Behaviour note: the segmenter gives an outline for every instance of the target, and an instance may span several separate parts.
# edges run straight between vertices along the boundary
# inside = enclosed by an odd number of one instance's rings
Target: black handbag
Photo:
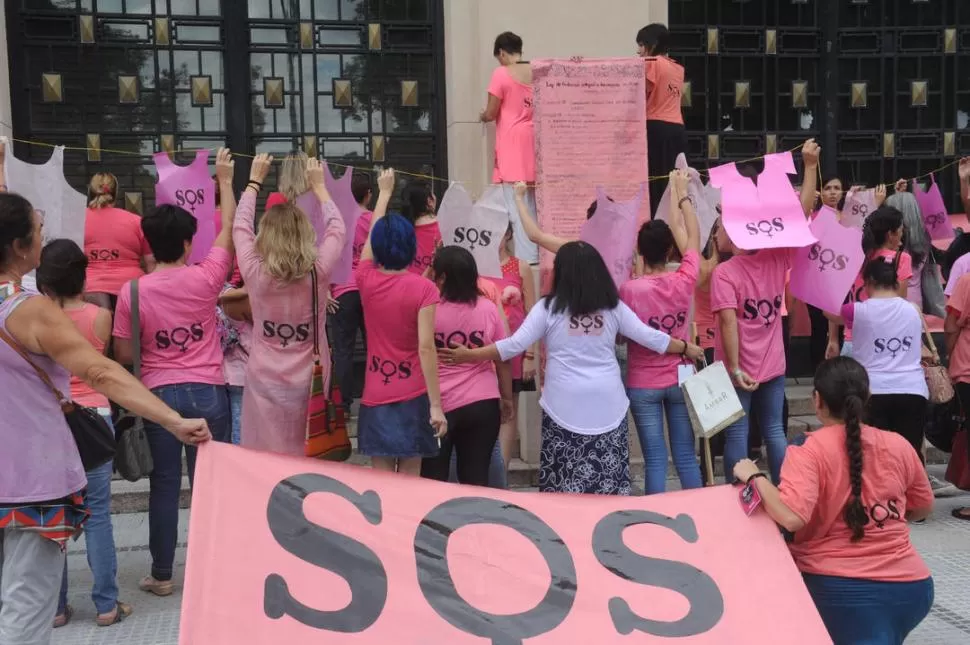
[[[115,468],[122,477],[132,483],[150,475],[153,469],[153,460],[142,418],[123,408],[115,424],[117,443],[117,455],[115,459]],[[138,281],[132,279],[130,304],[132,323],[132,348],[134,376],[141,381],[140,314],[139,310]]]
[[[54,384],[46,372],[31,359],[29,353],[4,330],[0,328],[0,337],[26,361],[36,372],[42,381],[52,392],[58,401],[76,444],[84,470],[89,471],[104,465],[114,458],[116,451],[114,435],[110,427],[97,411],[78,404],[67,398]]]
[[[955,396],[948,402],[936,404],[928,404],[928,411],[925,429],[925,437],[929,443],[941,451],[948,453],[953,451],[954,436],[963,428],[965,418],[959,398]]]

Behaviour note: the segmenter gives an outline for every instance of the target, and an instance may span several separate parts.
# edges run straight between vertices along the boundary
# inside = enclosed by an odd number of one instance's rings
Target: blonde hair
[[[279,178],[279,191],[288,201],[292,202],[310,189],[306,179],[307,155],[301,151],[287,155],[283,162]]]
[[[256,249],[262,260],[263,266],[270,275],[281,282],[289,283],[300,279],[309,274],[315,264],[317,257],[316,232],[305,214],[292,201],[274,206],[266,212],[260,221],[258,233],[256,237]]]
[[[96,173],[91,179],[88,188],[88,208],[98,209],[109,207],[115,204],[118,187],[117,179],[112,173]]]

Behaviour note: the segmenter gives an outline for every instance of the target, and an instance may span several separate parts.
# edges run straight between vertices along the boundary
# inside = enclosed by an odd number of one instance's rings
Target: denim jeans
[[[488,487],[503,490],[508,488],[507,473],[507,468],[502,456],[500,442],[496,440],[490,459],[488,477]],[[449,476],[449,482],[454,483],[458,483],[457,472],[457,452],[452,453]]]
[[[149,510],[149,546],[153,561],[151,575],[160,582],[172,579],[178,534],[179,500],[181,489],[183,444],[172,434],[160,426],[146,420],[145,427],[155,467],[150,477]],[[185,418],[205,418],[214,440],[226,443],[230,442],[232,422],[228,394],[225,386],[193,383],[183,383],[154,388],[152,392]],[[196,447],[184,446],[190,484],[194,481],[194,470],[197,452]]]
[[[783,413],[785,394],[785,377],[782,375],[763,383],[753,392],[748,392],[739,388],[736,390],[744,411],[746,415],[725,429],[724,466],[725,478],[727,482],[733,481],[733,470],[736,463],[748,455],[749,416],[752,412],[757,416],[767,450],[769,467],[772,479],[776,485],[780,480],[780,473],[787,446],[787,434],[783,419]]]
[[[241,422],[244,388],[241,386],[227,386],[232,420],[231,441],[232,445],[240,445],[241,439]]]
[[[853,343],[851,340],[844,340],[840,353],[841,356],[852,357]]]
[[[113,471],[113,461],[86,472],[87,484],[85,491],[85,499],[91,514],[84,526],[84,536],[87,559],[93,577],[92,598],[98,614],[105,614],[113,611],[118,600],[117,573],[117,563],[111,516],[111,483]],[[67,604],[68,585],[67,564],[65,559],[63,578],[60,590],[57,615],[64,614]],[[102,415],[111,427],[110,413]]]
[[[677,385],[662,389],[650,389],[630,388],[627,392],[645,462],[645,494],[663,493],[666,489],[667,468],[668,460],[667,444],[664,437],[664,420],[665,412],[674,464],[683,489],[701,488],[702,484],[700,467],[695,454],[695,439],[682,391]]]
[[[803,580],[835,645],[893,645],[903,643],[908,635],[928,614],[934,601],[934,586],[932,578],[911,582],[887,582],[829,576],[803,574]]]
[[[539,259],[538,246],[530,240],[521,222],[514,194],[514,183],[502,183],[503,194],[508,215],[513,228],[513,239],[515,255],[519,260],[533,265],[538,263]],[[530,188],[526,194],[525,201],[534,220],[537,214],[534,188]]]

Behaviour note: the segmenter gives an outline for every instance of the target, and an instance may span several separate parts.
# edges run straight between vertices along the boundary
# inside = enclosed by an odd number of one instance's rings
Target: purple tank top
[[[76,446],[57,399],[31,366],[7,343],[0,340],[0,409],[4,410],[0,418],[0,498],[0,504],[19,504],[56,500],[81,490],[86,486],[86,479]],[[69,392],[69,373],[46,356],[31,354],[32,360],[47,373],[58,389],[65,393]],[[8,333],[5,319],[32,295],[18,294],[0,303],[0,326]]]

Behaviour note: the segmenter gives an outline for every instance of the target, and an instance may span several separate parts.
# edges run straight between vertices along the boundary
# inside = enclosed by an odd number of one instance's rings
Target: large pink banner
[[[638,58],[559,60],[542,59],[532,62],[535,103],[534,118],[536,138],[537,173],[537,209],[540,226],[545,231],[567,239],[578,239],[586,218],[586,210],[595,197],[597,186],[603,186],[609,197],[621,202],[632,199],[648,175],[645,112],[645,68],[643,60]],[[553,255],[543,251],[540,262],[544,274],[551,270]],[[649,200],[643,200],[637,222],[649,220]],[[629,243],[631,254],[636,242],[631,239]]]
[[[821,209],[811,225],[811,230],[818,240],[815,244],[795,251],[790,286],[794,298],[830,313],[839,314],[846,295],[858,276],[865,257],[862,248],[862,232],[859,228],[845,226],[839,222],[837,212],[826,206]]]
[[[404,645],[513,645],[675,643],[686,645],[781,642],[787,645],[822,645],[831,641],[778,529],[763,511],[747,517],[739,505],[737,488],[724,486],[642,497],[525,493],[442,483],[349,465],[261,453],[212,441],[200,448],[193,496],[180,636],[181,645],[385,644]]]

